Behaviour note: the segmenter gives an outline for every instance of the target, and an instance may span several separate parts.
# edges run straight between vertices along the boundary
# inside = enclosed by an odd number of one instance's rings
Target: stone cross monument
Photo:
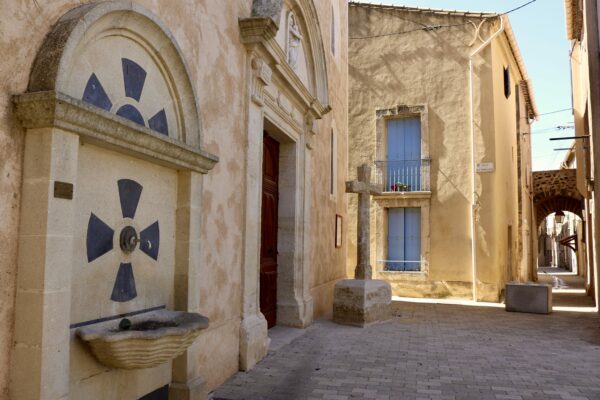
[[[358,194],[357,224],[357,258],[358,262],[355,271],[354,279],[363,279],[368,280],[372,279],[372,268],[370,264],[370,203],[371,195],[376,194],[381,194],[381,186],[370,183],[371,168],[365,164],[357,168],[358,180],[346,182],[346,193],[354,193]]]
[[[357,265],[355,269],[355,278],[338,281],[335,286],[334,295],[333,320],[338,323],[349,325],[363,326],[391,318],[391,288],[388,282],[383,280],[372,280],[372,268],[370,264],[370,199],[372,194],[381,194],[381,186],[370,183],[371,169],[368,165],[364,164],[357,168],[357,180],[346,182],[346,193],[358,193],[357,224]]]

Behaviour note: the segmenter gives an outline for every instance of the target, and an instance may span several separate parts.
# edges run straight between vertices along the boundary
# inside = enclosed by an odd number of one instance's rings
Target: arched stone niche
[[[270,66],[274,67],[276,76],[284,80],[281,85],[290,87],[297,97],[303,107],[311,111],[312,116],[317,119],[329,112],[328,82],[323,41],[316,11],[312,0],[254,0],[251,17],[240,20],[240,30],[243,41],[253,56],[263,58]],[[299,54],[295,65],[290,64],[289,59],[291,38],[295,36],[294,32],[300,35],[301,39],[298,48]],[[291,23],[295,20],[297,28],[292,28]]]
[[[248,370],[266,355],[269,343],[266,320],[260,311],[259,303],[260,287],[259,281],[260,255],[263,131],[280,143],[278,233],[277,324],[306,328],[313,320],[313,307],[310,292],[310,272],[309,257],[311,238],[311,223],[310,219],[312,167],[311,153],[313,138],[319,132],[317,120],[330,111],[328,92],[328,82],[323,41],[316,10],[312,0],[253,0],[251,16],[239,20],[241,39],[247,50],[247,71],[249,92],[246,100],[248,113],[247,140],[244,247],[243,262],[243,312],[240,330],[240,369]]]
[[[151,369],[129,371],[110,369],[98,363],[74,335],[78,327],[107,323],[160,308],[198,312],[200,240],[202,178],[219,159],[202,148],[201,124],[194,89],[185,62],[171,33],[154,14],[130,1],[110,1],[79,6],[60,18],[45,40],[34,63],[27,92],[14,97],[15,112],[26,129],[20,226],[14,350],[12,360],[11,397],[20,399],[109,398],[138,398],[168,385],[173,398],[200,398],[204,383],[196,373],[200,356],[192,350],[173,361]],[[130,254],[119,246],[119,233],[127,226],[134,227],[142,241]]]

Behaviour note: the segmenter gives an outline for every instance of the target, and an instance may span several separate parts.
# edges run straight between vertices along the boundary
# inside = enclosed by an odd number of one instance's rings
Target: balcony
[[[418,160],[375,161],[375,182],[382,185],[384,193],[390,193],[397,192],[401,193],[412,192],[430,192],[430,171],[431,159],[421,159]]]

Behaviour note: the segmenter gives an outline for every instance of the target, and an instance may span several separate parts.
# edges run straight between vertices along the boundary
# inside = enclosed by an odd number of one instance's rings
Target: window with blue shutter
[[[419,208],[388,208],[388,252],[385,264],[385,270],[390,271],[421,271],[421,265],[421,209]]]
[[[421,127],[420,118],[414,117],[410,118],[392,119],[387,121],[387,174],[386,191],[396,191],[400,192],[409,191],[421,191]]]

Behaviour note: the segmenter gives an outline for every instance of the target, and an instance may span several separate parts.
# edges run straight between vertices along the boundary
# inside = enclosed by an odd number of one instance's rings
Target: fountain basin
[[[96,326],[85,327],[77,329],[76,334],[82,341],[86,343],[93,354],[100,363],[113,368],[130,369],[137,369],[150,368],[169,361],[184,353],[202,331],[208,327],[209,319],[199,314],[180,311],[159,310],[131,317],[132,329],[122,331],[119,327],[119,320],[112,321]]]

